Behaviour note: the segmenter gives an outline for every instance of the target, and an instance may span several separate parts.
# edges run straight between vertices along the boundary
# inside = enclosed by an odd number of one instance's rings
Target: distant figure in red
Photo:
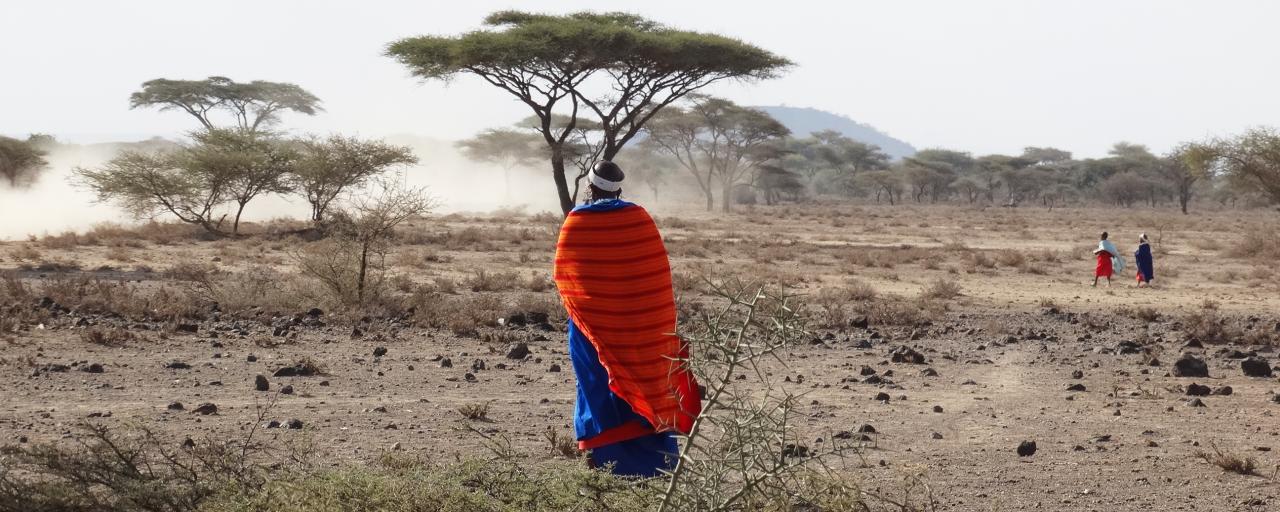
[[[1114,243],[1108,240],[1109,234],[1103,231],[1098,247],[1093,252],[1097,259],[1097,263],[1095,271],[1095,277],[1092,286],[1096,287],[1100,278],[1106,277],[1108,288],[1111,284],[1111,279],[1116,270],[1116,263],[1119,253]],[[1122,260],[1119,266],[1123,266]]]

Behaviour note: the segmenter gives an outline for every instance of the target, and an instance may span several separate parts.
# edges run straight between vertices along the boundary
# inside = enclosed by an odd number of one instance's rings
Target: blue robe
[[[1141,275],[1144,282],[1150,282],[1154,279],[1153,256],[1149,243],[1141,243],[1135,253],[1135,257],[1137,269]]]
[[[605,431],[632,421],[648,422],[640,415],[634,412],[628,403],[609,389],[607,372],[601,364],[594,346],[570,319],[568,326],[568,339],[569,353],[577,381],[574,422],[577,440],[591,439]],[[590,460],[595,467],[602,467],[612,464],[614,474],[637,477],[654,477],[672,469],[678,448],[677,441],[672,433],[667,431],[591,449]],[[619,200],[606,200],[577,207],[574,211],[607,211],[632,204]]]

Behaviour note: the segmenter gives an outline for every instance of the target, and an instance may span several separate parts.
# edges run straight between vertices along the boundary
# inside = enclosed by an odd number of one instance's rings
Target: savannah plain
[[[805,336],[766,368],[799,400],[796,443],[810,447],[852,438],[854,448],[826,464],[865,490],[942,510],[1271,510],[1279,507],[1280,381],[1244,375],[1242,361],[1275,362],[1280,333],[1280,243],[1272,230],[1280,215],[1266,210],[1203,210],[1187,217],[1172,210],[1093,208],[994,208],[840,203],[742,207],[730,215],[655,208],[671,257],[683,323],[716,301],[707,286],[737,280],[786,292],[804,317]],[[497,451],[526,463],[583,465],[571,448],[574,383],[564,341],[565,318],[549,276],[559,215],[506,211],[417,218],[396,230],[377,298],[361,308],[339,306],[296,263],[309,241],[291,221],[249,224],[241,237],[212,240],[176,223],[112,226],[0,243],[0,390],[0,445],[75,444],[89,425],[119,430],[142,426],[166,444],[191,439],[245,438],[305,456],[318,468],[385,462],[391,456],[438,461],[488,457]],[[1110,231],[1129,264],[1110,286],[1090,287],[1097,234]],[[1155,248],[1156,281],[1151,289],[1134,287],[1132,251],[1144,231]],[[1176,377],[1175,362],[1186,353],[1206,362],[1208,377]],[[1037,443],[1033,456],[1016,453],[1024,440]],[[1208,396],[1187,396],[1204,385]]]

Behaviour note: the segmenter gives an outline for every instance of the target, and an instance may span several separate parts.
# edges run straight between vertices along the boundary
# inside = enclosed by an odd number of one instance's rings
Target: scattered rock
[[[1194,398],[1188,402],[1188,406],[1193,407],[1206,407],[1200,398]]]
[[[294,394],[294,387],[291,385],[286,385],[280,389],[280,393],[284,395],[290,395]]]
[[[291,366],[287,366],[277,369],[272,375],[276,377],[305,377],[318,375],[319,371],[314,365],[303,362]]]
[[[549,368],[548,367],[548,372],[553,373],[557,373],[561,372],[561,368],[560,365],[556,364],[551,364]]]
[[[506,355],[507,359],[521,360],[530,355],[530,351],[526,343],[521,342],[512,344],[508,347]]]
[[[1022,441],[1015,450],[1020,457],[1028,457],[1034,455],[1038,449],[1035,441]]]
[[[865,376],[874,375],[878,373],[875,369],[865,365],[863,365],[860,370],[860,375]]]
[[[1187,388],[1187,397],[1207,397],[1210,393],[1210,389],[1208,389],[1207,385],[1203,385],[1194,383],[1190,383]]]
[[[373,354],[374,357],[381,357],[387,355],[387,348],[380,346],[374,349]]]
[[[1069,391],[1073,391],[1082,392],[1086,391],[1086,386],[1079,383],[1069,385],[1066,389]]]
[[[940,440],[943,439],[943,434],[942,434],[938,432],[933,432],[931,435],[932,439],[936,440]]]
[[[874,400],[884,402],[888,402],[891,398],[889,394],[884,392],[879,392],[874,398]]]
[[[191,365],[182,361],[176,360],[166,363],[165,368],[172,369],[190,369]]]
[[[939,405],[935,405],[932,409],[934,413],[941,413],[944,411],[943,407]]]
[[[1078,369],[1072,372],[1071,377],[1074,379],[1082,379],[1084,375],[1083,371]]]
[[[857,432],[867,434],[874,434],[878,432],[874,427],[868,424],[863,424],[858,428]]]
[[[298,419],[290,419],[285,426],[289,429],[299,430],[303,428],[303,422]]]
[[[890,360],[895,363],[920,364],[925,364],[925,356],[912,348],[904,346],[900,346],[890,351]]]
[[[934,369],[932,368],[926,368],[921,371],[921,375],[927,377],[936,377],[940,374]]]
[[[438,365],[442,368],[452,368],[453,364],[450,358],[441,358]]]
[[[263,375],[260,374],[255,377],[255,390],[262,392],[269,391],[270,387],[270,384],[267,378]]]
[[[98,363],[93,363],[81,367],[80,370],[87,373],[104,373],[105,369],[103,365]]]
[[[175,411],[181,411],[185,409],[184,405],[180,402],[175,401],[168,404],[167,409]]]
[[[1173,366],[1172,375],[1176,377],[1196,377],[1209,378],[1208,366],[1203,360],[1198,358],[1191,354],[1187,353],[1175,362]]]
[[[1244,375],[1251,377],[1272,377],[1273,373],[1272,369],[1267,361],[1257,357],[1250,357],[1241,361],[1241,367]]]
[[[1219,396],[1229,396],[1233,394],[1233,388],[1230,386],[1223,386],[1213,390],[1212,394]]]
[[[203,403],[196,407],[192,412],[197,413],[203,415],[208,415],[217,414],[218,408],[215,404],[206,402],[208,403]]]

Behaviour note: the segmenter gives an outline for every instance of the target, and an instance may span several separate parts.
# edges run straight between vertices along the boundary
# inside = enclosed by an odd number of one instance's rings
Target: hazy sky
[[[454,140],[486,127],[511,123],[529,113],[502,92],[470,79],[422,85],[382,52],[386,43],[404,36],[461,32],[476,28],[484,14],[511,6],[557,13],[583,9],[633,11],[681,28],[718,32],[744,39],[795,60],[798,65],[781,79],[754,85],[721,87],[713,91],[745,104],[779,104],[814,107],[846,115],[921,147],[948,147],[980,153],[1015,152],[1028,145],[1050,145],[1095,157],[1117,140],[1134,141],[1162,152],[1178,141],[1235,132],[1252,125],[1280,123],[1278,2],[1248,1],[769,1],[442,1],[114,1],[0,1],[0,134],[43,132],[82,142],[173,136],[193,127],[193,120],[180,113],[128,109],[127,98],[145,80],[159,77],[194,79],[212,75],[298,83],[323,99],[326,112],[311,118],[288,116],[284,125],[297,131],[357,133],[368,137],[407,132]]]

